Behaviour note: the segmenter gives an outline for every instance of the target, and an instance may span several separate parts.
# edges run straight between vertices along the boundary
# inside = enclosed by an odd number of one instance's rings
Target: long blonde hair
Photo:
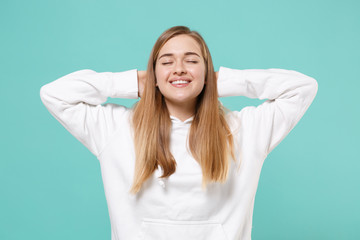
[[[203,176],[202,187],[206,187],[207,183],[214,181],[223,182],[227,179],[230,162],[230,155],[234,161],[233,138],[228,125],[225,119],[225,110],[218,99],[217,83],[212,60],[209,50],[205,42],[199,33],[184,26],[175,26],[163,32],[157,40],[151,52],[148,63],[147,70],[147,77],[141,99],[135,105],[133,111],[132,120],[134,135],[134,141],[136,157],[134,177],[132,186],[130,192],[135,194],[140,190],[142,185],[153,173],[160,166],[164,172],[161,178],[167,177],[173,174],[176,170],[176,162],[170,151],[170,135],[172,125],[169,114],[164,98],[156,84],[155,69],[156,61],[160,50],[165,43],[170,39],[178,35],[183,34],[190,36],[197,41],[201,49],[206,68],[205,85],[197,100],[196,111],[190,128],[189,143],[191,154],[201,167]]]

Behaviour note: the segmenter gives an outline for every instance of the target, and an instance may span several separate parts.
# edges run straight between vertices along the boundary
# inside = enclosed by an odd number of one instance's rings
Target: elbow
[[[40,98],[42,101],[43,103],[46,95],[46,85],[43,85],[40,89]]]
[[[303,84],[302,84],[304,88],[303,88],[306,93],[306,95],[310,96],[313,98],[315,98],[316,95],[318,90],[318,83],[316,79],[312,77],[299,72],[293,71],[294,72],[299,76],[299,80],[303,82]]]
[[[312,102],[317,94],[318,90],[318,83],[316,79],[312,77],[299,72],[293,71],[299,78],[298,79],[302,90],[300,91],[302,92],[301,95],[303,95],[303,98],[308,99]]]
[[[306,81],[304,81],[304,84],[302,88],[302,96],[304,103],[306,102],[310,105],[316,97],[318,89],[318,83],[314,78],[310,77],[306,77]]]
[[[43,85],[40,89],[40,98],[42,101],[46,98],[47,92],[47,85]]]
[[[44,105],[46,106],[49,101],[50,96],[51,96],[48,84],[44,85],[40,88],[40,98]]]
[[[318,84],[317,80],[311,77],[309,77],[309,85],[311,90],[311,94],[314,98],[315,97],[318,91]]]

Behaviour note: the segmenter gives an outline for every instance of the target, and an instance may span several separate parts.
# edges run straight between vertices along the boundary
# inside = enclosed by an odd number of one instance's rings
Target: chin
[[[196,98],[188,97],[179,97],[175,98],[168,99],[168,101],[169,101],[176,104],[186,104],[194,101],[195,99],[196,101]]]

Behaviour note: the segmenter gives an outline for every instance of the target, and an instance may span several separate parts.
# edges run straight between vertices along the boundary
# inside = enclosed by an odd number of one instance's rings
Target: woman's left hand
[[[138,95],[141,99],[144,88],[147,75],[147,72],[145,71],[137,71],[138,77]]]

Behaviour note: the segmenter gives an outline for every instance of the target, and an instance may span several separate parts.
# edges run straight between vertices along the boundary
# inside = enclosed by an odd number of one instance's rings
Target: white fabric
[[[172,115],[171,151],[177,163],[176,173],[165,179],[158,179],[161,174],[161,169],[156,170],[154,174],[143,186],[142,190],[135,196],[128,193],[132,183],[135,157],[130,120],[131,109],[112,103],[105,103],[108,97],[117,98],[138,98],[137,69],[117,73],[109,72],[97,72],[87,69],[71,73],[43,86],[40,91],[41,99],[48,110],[67,130],[83,144],[99,159],[112,230],[112,240],[163,240],[247,240],[251,239],[252,220],[254,201],[261,169],[264,159],[286,136],[294,127],[305,113],[315,97],[318,87],[315,79],[295,71],[280,69],[253,69],[239,70],[220,67],[218,79],[218,91],[220,97],[231,96],[242,96],[267,100],[257,107],[251,106],[227,114],[227,119],[235,140],[237,161],[241,161],[240,171],[233,161],[227,183],[211,183],[204,192],[201,187],[202,176],[201,169],[187,149],[187,135],[191,125],[192,117],[183,122]]]

